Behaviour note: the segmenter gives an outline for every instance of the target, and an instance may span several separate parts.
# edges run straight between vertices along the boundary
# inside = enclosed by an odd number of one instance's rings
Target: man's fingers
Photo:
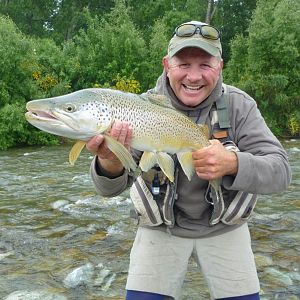
[[[113,138],[117,140],[121,143],[124,144],[126,140],[127,137],[129,124],[126,122],[124,122],[116,121],[111,130],[110,134]]]
[[[122,144],[128,149],[130,148],[130,144],[132,139],[133,131],[132,129],[127,122],[116,121],[113,125],[109,133],[110,136],[114,139]],[[99,156],[100,158],[105,159],[116,159],[116,157],[107,146],[105,142],[105,137],[102,135],[97,135],[99,136],[95,136],[88,141],[86,145],[87,150]]]
[[[87,150],[93,153],[97,153],[100,145],[103,143],[104,139],[105,138],[101,135],[97,135],[99,136],[95,136],[88,141],[86,145]]]
[[[213,140],[209,140],[210,145],[213,146],[223,146],[221,142],[220,141],[216,139],[211,139]]]
[[[128,150],[130,147],[130,146],[133,136],[133,130],[131,126],[128,126],[128,129],[124,144],[124,145]]]
[[[122,144],[128,149],[130,148],[131,141],[133,136],[133,130],[129,123],[125,122],[116,121],[111,130],[110,134],[113,138],[117,140]]]

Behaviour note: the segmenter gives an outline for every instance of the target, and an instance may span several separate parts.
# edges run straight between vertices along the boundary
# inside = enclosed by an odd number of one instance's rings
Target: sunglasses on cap
[[[182,24],[175,28],[174,35],[175,35],[179,37],[189,37],[194,35],[197,31],[205,38],[213,40],[218,40],[220,37],[220,33],[218,29],[210,25],[205,25],[187,24]]]

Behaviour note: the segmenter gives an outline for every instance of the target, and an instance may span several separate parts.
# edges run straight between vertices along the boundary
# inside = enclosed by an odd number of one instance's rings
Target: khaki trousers
[[[150,292],[171,296],[175,299],[180,299],[181,291],[188,265],[189,259],[193,254],[204,276],[213,299],[245,295],[259,292],[260,288],[253,253],[251,247],[251,240],[247,223],[243,225],[232,231],[212,237],[195,239],[177,237],[161,231],[140,227],[137,232],[130,256],[130,263],[126,289]]]

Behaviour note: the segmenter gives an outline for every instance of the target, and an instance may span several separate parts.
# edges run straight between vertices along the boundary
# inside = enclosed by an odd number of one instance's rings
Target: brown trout
[[[174,109],[169,100],[165,96],[150,94],[139,95],[108,89],[85,89],[65,95],[51,98],[35,100],[28,102],[26,107],[28,111],[25,115],[29,123],[45,132],[69,138],[78,140],[70,152],[69,159],[70,163],[74,164],[85,144],[92,137],[99,134],[103,134],[109,148],[120,160],[126,169],[136,170],[137,166],[129,151],[121,144],[109,136],[109,131],[114,121],[118,120],[128,122],[133,129],[133,136],[130,147],[143,152],[139,165],[139,169],[146,172],[157,164],[172,183],[174,179],[174,161],[170,155],[176,154],[183,171],[190,181],[195,171],[192,160],[192,152],[205,146],[209,145],[207,126],[195,124],[187,117]]]

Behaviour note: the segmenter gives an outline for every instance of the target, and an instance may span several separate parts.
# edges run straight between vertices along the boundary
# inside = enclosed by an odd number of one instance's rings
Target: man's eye
[[[211,67],[211,65],[207,64],[201,64],[200,67],[201,69],[206,70],[210,69]]]
[[[186,69],[190,68],[190,64],[181,64],[178,66],[182,69]]]

